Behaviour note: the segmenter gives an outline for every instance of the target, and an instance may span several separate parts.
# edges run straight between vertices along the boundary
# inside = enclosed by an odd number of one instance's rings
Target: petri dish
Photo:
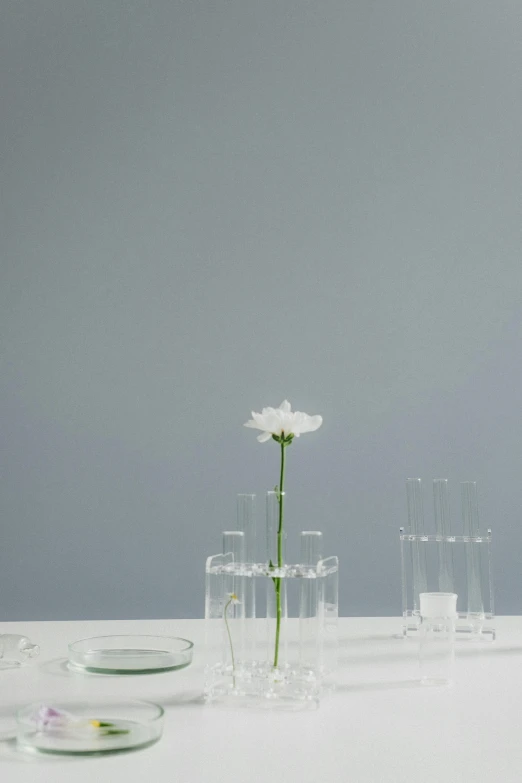
[[[17,713],[17,745],[22,750],[47,754],[70,755],[93,755],[108,754],[145,748],[158,741],[162,734],[164,709],[158,704],[140,701],[112,701],[92,702],[62,702],[52,705],[53,711],[59,711],[68,716],[64,724],[43,726],[35,718],[41,710],[50,710],[39,703],[31,703]]]
[[[185,669],[192,661],[194,643],[184,638],[176,637],[145,635],[113,635],[107,636],[95,637],[77,641],[69,645],[69,668],[73,670],[92,673],[125,675],[153,673]]]

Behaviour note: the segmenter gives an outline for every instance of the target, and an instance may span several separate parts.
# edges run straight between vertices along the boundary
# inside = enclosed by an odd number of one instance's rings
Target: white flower
[[[233,605],[240,605],[240,601],[235,593],[232,592],[227,594],[229,601],[229,603]]]
[[[260,442],[266,442],[274,436],[279,443],[283,440],[290,442],[293,437],[299,437],[301,434],[317,430],[322,425],[322,417],[318,415],[311,416],[299,411],[292,412],[290,403],[285,399],[278,408],[267,407],[263,409],[261,413],[252,412],[252,419],[245,423],[246,427],[258,429],[264,431],[256,439]]]

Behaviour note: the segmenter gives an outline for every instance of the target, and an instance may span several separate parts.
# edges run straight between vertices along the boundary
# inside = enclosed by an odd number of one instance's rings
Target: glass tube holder
[[[419,613],[414,596],[415,583],[414,570],[417,554],[421,550],[426,569],[423,579],[429,591],[438,591],[441,571],[447,574],[447,569],[441,567],[441,553],[450,552],[453,572],[453,581],[454,591],[458,594],[456,626],[457,638],[479,638],[493,641],[496,637],[494,622],[494,600],[491,565],[491,552],[492,534],[490,529],[483,535],[417,535],[405,532],[405,528],[400,528],[403,634],[405,636],[416,634],[419,626]],[[470,602],[478,593],[481,597],[481,611],[477,612],[476,605]],[[473,565],[471,580],[469,569],[471,561]]]
[[[277,706],[297,701],[317,704],[320,697],[333,688],[337,661],[338,577],[338,557],[323,557],[322,534],[318,531],[302,531],[299,562],[288,564],[284,561],[284,537],[278,547],[277,538],[277,497],[273,491],[267,494],[267,537],[266,558],[251,563],[245,556],[244,535],[233,536],[233,530],[224,534],[223,553],[210,556],[206,562],[206,597],[205,601],[206,655],[204,694],[207,702],[256,701],[264,705]],[[280,599],[278,608],[275,587],[277,579]],[[248,531],[249,525],[241,524],[243,534]],[[245,501],[240,499],[238,509],[245,506]],[[250,516],[250,502],[246,511]]]

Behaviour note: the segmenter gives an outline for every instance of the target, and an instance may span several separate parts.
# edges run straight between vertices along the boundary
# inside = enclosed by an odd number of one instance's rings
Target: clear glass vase
[[[291,701],[317,701],[324,692],[333,686],[337,657],[338,557],[322,558],[322,535],[317,531],[302,531],[300,563],[285,563],[286,527],[278,537],[280,502],[276,492],[269,492],[266,501],[267,538],[266,556],[259,562],[249,562],[239,555],[240,547],[208,558],[206,566],[206,639],[205,696],[208,701],[235,700],[259,701],[266,705],[281,704]]]
[[[470,639],[478,641],[492,641],[496,638],[494,603],[494,588],[492,576],[492,530],[481,530],[478,510],[477,487],[475,482],[461,483],[462,516],[462,528],[457,534],[458,525],[451,521],[448,479],[433,479],[434,525],[425,527],[422,508],[421,479],[408,479],[408,498],[409,528],[400,528],[402,587],[403,630],[404,636],[417,634],[420,624],[419,597],[421,593],[436,591],[458,594],[456,627],[457,639]]]
[[[419,648],[420,679],[422,684],[429,685],[446,685],[452,683],[454,676],[455,650],[455,633],[457,614],[456,608],[457,594],[444,592],[420,593],[420,614],[421,620],[418,639]]]

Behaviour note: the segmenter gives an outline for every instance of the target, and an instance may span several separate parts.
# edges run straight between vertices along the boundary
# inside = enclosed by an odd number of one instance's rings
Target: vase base
[[[238,664],[233,671],[231,666],[218,664],[207,667],[205,674],[205,686],[204,693],[206,702],[223,702],[236,705],[283,708],[301,703],[310,707],[317,706],[321,697],[333,689],[333,685],[329,682],[324,673],[319,673],[307,667],[287,665],[276,669],[270,664],[258,662],[250,662],[243,664]]]

